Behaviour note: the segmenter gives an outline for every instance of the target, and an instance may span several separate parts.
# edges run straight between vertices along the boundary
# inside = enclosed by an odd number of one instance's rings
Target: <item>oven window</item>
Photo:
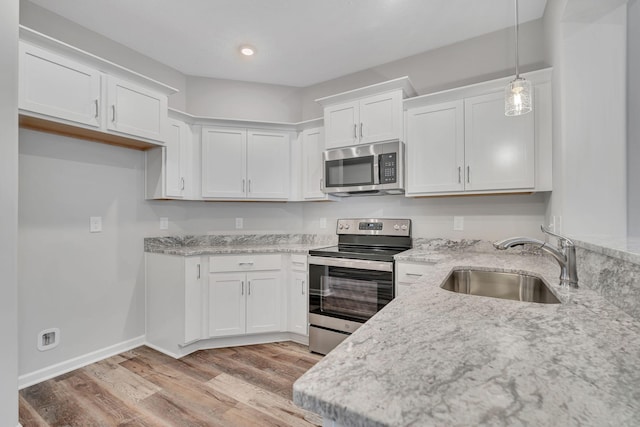
[[[310,312],[325,315],[358,321],[366,321],[393,299],[393,274],[389,272],[384,272],[314,265],[310,265],[310,287],[309,292]]]
[[[327,161],[325,162],[327,182],[326,187],[344,187],[370,185],[374,185],[374,177],[373,170],[374,156],[365,156],[356,158],[336,160]]]

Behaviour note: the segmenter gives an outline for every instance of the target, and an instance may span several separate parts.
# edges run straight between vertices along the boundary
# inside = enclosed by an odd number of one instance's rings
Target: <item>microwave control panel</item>
[[[397,153],[381,154],[380,157],[380,184],[397,183]]]

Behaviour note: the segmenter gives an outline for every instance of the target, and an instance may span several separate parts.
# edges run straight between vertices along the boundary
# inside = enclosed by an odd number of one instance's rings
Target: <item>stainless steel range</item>
[[[326,354],[394,298],[394,255],[411,248],[411,221],[407,219],[339,219],[337,223],[338,245],[309,251],[309,347],[312,352]]]

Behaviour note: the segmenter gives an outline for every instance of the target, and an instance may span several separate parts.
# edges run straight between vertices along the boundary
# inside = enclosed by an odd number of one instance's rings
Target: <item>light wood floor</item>
[[[20,422],[24,427],[37,426],[228,426],[312,426],[321,424],[319,417],[296,407],[291,401],[293,382],[322,358],[308,352],[307,348],[290,342],[269,344],[200,351],[176,360],[144,346],[21,390],[20,395]]]

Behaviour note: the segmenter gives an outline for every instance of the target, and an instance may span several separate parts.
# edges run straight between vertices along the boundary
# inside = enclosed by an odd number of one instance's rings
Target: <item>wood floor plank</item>
[[[49,425],[31,405],[26,401],[22,395],[19,395],[19,406],[20,420],[23,427],[45,427]]]
[[[148,397],[161,389],[161,388],[126,369],[118,364],[130,359],[119,358],[117,359],[110,358],[85,367],[84,370],[90,375],[102,386],[121,399],[126,402],[135,403]]]
[[[206,387],[204,383],[183,375],[180,371],[175,370],[167,365],[160,366],[157,370],[140,357],[131,359],[121,364],[123,366],[162,388],[162,392],[156,393],[153,397],[160,395],[173,404],[171,411],[177,410],[191,414],[196,421],[212,420],[221,422],[223,414],[238,403],[235,399]],[[160,412],[161,417],[165,415]]]
[[[295,407],[291,401],[292,387],[294,380],[319,360],[320,356],[310,354],[305,346],[293,343],[275,343],[233,348],[199,351],[178,360],[143,346],[24,389],[20,393],[20,421],[24,427],[77,426],[87,427],[100,426],[173,427],[208,426],[283,426],[306,427],[322,424],[318,416]]]
[[[307,412],[295,406],[291,401],[257,386],[248,383],[242,380],[227,374],[221,374],[207,383],[207,386],[225,393],[242,403],[246,404],[256,410],[279,420],[289,426],[293,426],[308,427],[312,425],[304,418],[308,416]]]
[[[207,352],[206,355],[208,362],[220,369],[234,376],[236,376],[250,383],[273,391],[287,398],[291,398],[292,392],[291,388],[292,382],[290,378],[283,378],[271,372],[257,368],[242,360],[237,360],[229,357],[229,353],[220,351],[217,348],[216,351]]]

